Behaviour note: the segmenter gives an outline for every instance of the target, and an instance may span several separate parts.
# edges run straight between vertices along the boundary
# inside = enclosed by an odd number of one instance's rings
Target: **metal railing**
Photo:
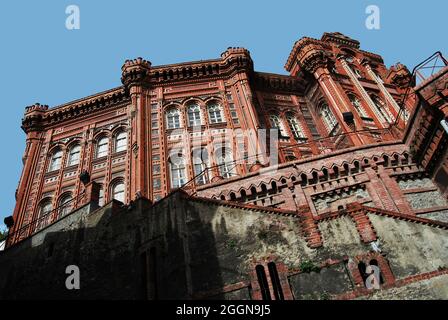
[[[448,62],[439,50],[432,55],[414,67],[411,75],[411,80],[408,84],[404,95],[402,99],[400,104],[400,108],[394,123],[390,126],[396,126],[399,120],[401,114],[405,109],[405,105],[411,91],[417,85],[435,74],[443,68],[448,66]]]

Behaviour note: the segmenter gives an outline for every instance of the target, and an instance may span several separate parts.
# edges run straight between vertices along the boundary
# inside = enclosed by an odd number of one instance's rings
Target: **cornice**
[[[75,118],[79,118],[97,111],[116,106],[123,102],[129,100],[129,96],[125,92],[124,87],[120,87],[109,90],[77,100],[49,109],[48,106],[37,104],[26,107],[24,118],[22,120],[22,129],[27,133],[34,130],[39,131],[44,127],[54,125]]]
[[[254,72],[253,76],[254,84],[257,88],[272,90],[289,92],[294,93],[305,90],[307,86],[307,82],[302,78],[294,77],[286,75],[282,75],[269,73],[259,72]]]

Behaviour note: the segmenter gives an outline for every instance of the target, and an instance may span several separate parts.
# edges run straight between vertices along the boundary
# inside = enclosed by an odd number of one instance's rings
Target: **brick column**
[[[402,191],[399,187],[395,179],[390,177],[390,176],[384,167],[379,167],[379,176],[383,182],[383,183],[387,188],[388,192],[392,198],[396,207],[400,213],[415,215],[404,195]]]
[[[317,222],[314,219],[310,207],[307,205],[303,205],[296,211],[299,216],[300,222],[301,231],[302,230],[306,239],[307,243],[310,248],[317,248],[322,246],[323,242],[320,231],[318,228]]]
[[[371,194],[372,199],[376,205],[383,209],[394,211],[398,211],[397,206],[396,208],[395,203],[382,180],[382,176],[378,173],[372,168],[365,168],[365,171],[370,181],[368,185],[369,187],[368,189]],[[378,170],[381,172],[381,166]]]
[[[376,233],[371,223],[371,222],[366,213],[358,202],[347,204],[347,210],[350,211],[350,217],[354,220],[357,229],[360,235],[362,242],[369,243],[377,239]]]

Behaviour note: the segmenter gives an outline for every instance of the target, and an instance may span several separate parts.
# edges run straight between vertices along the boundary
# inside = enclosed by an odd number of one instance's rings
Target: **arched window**
[[[276,300],[284,300],[283,290],[282,289],[280,279],[277,271],[276,264],[273,262],[269,262],[267,266],[268,266],[268,269],[273,288],[274,294]]]
[[[216,159],[221,177],[226,178],[228,178],[235,175],[236,174],[235,165],[233,162],[233,157],[231,152],[232,151],[228,149],[223,147],[224,148],[219,148],[216,152]]]
[[[346,55],[345,60],[350,63],[353,63],[354,59],[352,55]]]
[[[195,126],[200,126],[201,124],[201,117],[200,106],[197,104],[191,104],[193,105],[189,105],[187,110],[188,116],[189,125],[190,127]]]
[[[125,151],[127,148],[127,133],[123,131],[122,131],[115,136],[115,152]]]
[[[357,78],[363,78],[363,73],[362,75],[361,71],[354,67],[352,67],[352,69],[354,73]]]
[[[61,166],[62,157],[63,153],[62,150],[58,149],[52,155],[50,162],[49,168],[48,170],[49,172],[59,170]]]
[[[208,109],[209,119],[210,124],[219,123],[224,121],[223,118],[222,110],[221,105],[216,102],[212,102],[214,103],[210,103],[207,108]]]
[[[257,265],[255,269],[256,270],[257,278],[263,300],[271,300],[270,292],[268,283],[265,270],[263,266],[261,265]]]
[[[124,203],[125,199],[125,186],[123,182],[121,181],[118,182],[113,184],[112,191],[112,198],[121,202]]]
[[[71,211],[72,207],[72,198],[71,194],[64,194],[59,201],[58,208],[58,217],[60,218],[66,215]]]
[[[306,137],[300,124],[296,117],[292,114],[287,114],[287,120],[292,133],[293,133],[294,138],[297,140],[306,138]]]
[[[180,116],[180,111],[176,108],[170,108],[166,113],[167,128],[170,129],[174,129],[179,128],[181,127]]]
[[[383,123],[387,122],[390,123],[394,122],[393,121],[393,117],[391,113],[389,111],[386,106],[380,98],[374,95],[370,97],[372,98],[372,100],[374,103],[380,116],[382,119],[379,120]]]
[[[96,154],[96,158],[100,158],[108,155],[108,150],[109,140],[107,137],[103,137],[98,140]]]
[[[369,117],[357,97],[352,94],[349,94],[348,96],[351,103],[354,107],[359,115],[360,116],[366,118],[368,118]]]
[[[207,183],[208,181],[208,173],[206,169],[208,166],[209,161],[208,157],[208,153],[206,149],[204,148],[201,148],[193,150],[193,155],[192,155],[194,174],[196,178],[196,182],[198,185],[202,185]]]
[[[174,188],[179,188],[183,186],[187,181],[186,174],[186,169],[185,160],[182,154],[178,154],[170,155],[169,162],[171,181],[171,187]]]
[[[281,136],[285,137],[287,136],[283,123],[280,118],[276,115],[275,114],[271,114],[269,117],[271,128],[276,129],[278,129]]]
[[[329,133],[331,133],[338,123],[335,117],[329,107],[326,103],[322,103],[319,110],[319,113],[322,118],[323,122]]]
[[[75,145],[70,149],[67,161],[67,166],[71,166],[79,164],[80,158],[80,153],[81,149],[80,145]]]
[[[39,230],[47,225],[47,223],[49,220],[49,216],[52,211],[52,207],[51,200],[49,198],[44,200],[40,203],[39,208],[38,219],[36,225],[36,229]]]

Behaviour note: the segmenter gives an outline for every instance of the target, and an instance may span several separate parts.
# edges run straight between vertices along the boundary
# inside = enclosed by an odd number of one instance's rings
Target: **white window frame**
[[[292,114],[288,114],[287,117],[287,121],[293,135],[295,139],[302,139],[306,138],[301,125],[296,116]]]
[[[72,208],[72,203],[71,203],[73,199],[71,195],[72,194],[64,194],[59,201],[58,210],[58,217],[60,218],[66,215],[71,212]]]
[[[171,155],[169,159],[169,167],[170,171],[171,187],[174,188],[179,188],[183,186],[187,181],[186,164],[185,157],[182,155],[176,155],[175,159],[177,160],[173,161],[174,155]]]
[[[230,149],[225,147],[221,147],[216,150],[216,159],[218,167],[219,172],[221,176],[222,177],[226,179],[236,175],[236,167],[234,163],[233,155]]]
[[[78,143],[70,148],[69,154],[67,160],[67,166],[71,166],[78,165],[80,161],[81,147]]]
[[[181,114],[179,109],[175,108],[170,108],[170,109],[166,111],[166,121],[167,129],[176,129],[181,128]]]
[[[123,181],[119,181],[115,183],[114,183],[112,187],[112,199],[114,199],[123,203],[125,202],[125,185]],[[118,190],[116,189],[121,188]]]
[[[280,134],[284,137],[288,136],[287,135],[284,125],[283,121],[282,120],[279,116],[275,114],[271,114],[269,117],[271,128],[278,129],[280,130]]]
[[[197,104],[190,104],[189,106],[188,104],[187,110],[189,126],[191,127],[196,126],[200,126],[202,123],[201,113],[201,109],[199,105]]]
[[[63,151],[59,149],[55,151],[52,154],[48,170],[48,172],[56,171],[60,169],[61,168],[63,153]]]
[[[96,153],[96,158],[99,158],[107,156],[109,152],[109,138],[107,137],[100,137],[102,138],[98,139]]]
[[[127,150],[127,132],[123,131],[122,131],[115,135],[115,152],[119,152]]]
[[[338,124],[338,122],[327,103],[323,103],[320,107],[320,108],[319,112],[326,127],[328,131],[328,133],[331,133]]]
[[[207,105],[207,108],[209,116],[209,123],[212,124],[220,123],[224,122],[223,112],[222,107],[219,103],[215,102],[214,102]]]
[[[208,154],[207,149],[205,148],[199,148],[193,150],[192,156],[193,168],[194,174],[196,178],[196,184],[201,185],[208,183],[208,173],[206,170],[209,165]]]

